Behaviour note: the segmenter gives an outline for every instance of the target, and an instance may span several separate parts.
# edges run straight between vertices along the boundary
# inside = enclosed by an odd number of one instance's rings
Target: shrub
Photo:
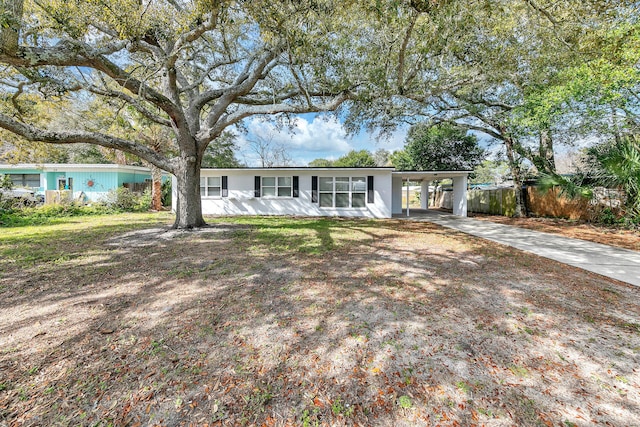
[[[10,212],[28,207],[36,206],[37,202],[36,201],[26,197],[18,197],[10,195],[4,194],[0,191],[0,211]]]
[[[147,211],[151,208],[152,204],[152,195],[151,188],[147,188],[143,193],[142,195],[138,197],[138,201],[137,205],[135,209],[137,211]]]
[[[609,225],[613,225],[617,223],[618,221],[618,217],[610,208],[606,208],[601,211],[597,221],[603,223],[601,224]]]
[[[109,191],[102,201],[108,208],[118,211],[134,211],[139,204],[138,196],[125,187],[120,187]]]
[[[167,180],[162,183],[161,189],[162,193],[162,205],[165,206],[171,206],[172,202],[172,185],[171,180]]]
[[[96,215],[109,214],[115,212],[104,205],[85,206],[75,203],[68,203],[66,204],[60,204],[48,205],[10,210],[0,210],[0,226],[10,227],[48,224],[57,221],[55,219],[75,216]]]

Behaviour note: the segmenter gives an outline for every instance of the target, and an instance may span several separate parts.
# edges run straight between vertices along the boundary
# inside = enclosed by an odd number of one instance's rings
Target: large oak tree
[[[277,115],[281,118],[291,114],[336,110],[362,83],[359,70],[367,60],[362,37],[357,34],[365,31],[361,13],[356,13],[346,4],[329,0],[264,1],[150,0],[77,1],[47,0],[6,0],[0,11],[2,30],[0,40],[0,85],[3,94],[0,106],[0,127],[26,140],[57,144],[90,143],[131,153],[177,177],[178,200],[175,226],[183,229],[204,225],[199,192],[200,166],[208,145],[229,128],[254,115]],[[156,150],[140,135],[116,131],[96,121],[91,106],[97,99],[112,104],[113,121],[126,120],[132,116],[142,117],[153,125],[166,128],[173,136],[175,147],[170,150]],[[42,120],[33,120],[21,112],[21,104],[34,99],[60,100],[59,106],[72,102],[77,119],[71,128]]]

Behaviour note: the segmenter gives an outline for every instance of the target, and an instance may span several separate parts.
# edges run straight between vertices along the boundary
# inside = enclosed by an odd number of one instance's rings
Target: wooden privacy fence
[[[573,200],[561,195],[557,188],[543,192],[532,186],[523,188],[523,196],[525,200],[525,205],[529,216],[538,217],[552,217],[579,220],[591,220],[600,208],[608,207],[617,208],[620,203],[620,196],[613,190],[602,189],[596,193],[594,200],[577,199]],[[468,212],[492,214],[512,217],[515,211],[515,188],[500,188],[487,190],[467,190],[467,204]],[[452,209],[452,202],[451,191],[437,191],[431,202],[432,207]]]
[[[70,190],[45,190],[45,204],[49,205],[50,204],[58,204],[71,203],[73,200],[73,192]]]
[[[467,190],[467,206],[469,212],[483,213],[507,216],[512,217],[515,211],[515,190],[512,188],[500,188],[488,190]]]
[[[146,182],[136,183],[124,183],[123,186],[136,193],[143,193],[147,188],[151,188],[151,181],[144,181]]]
[[[563,218],[575,220],[590,220],[592,203],[588,200],[584,199],[570,199],[560,194],[562,192],[557,188],[552,188],[545,192],[540,191],[535,187],[527,187],[524,192],[526,199],[527,207],[530,216]]]

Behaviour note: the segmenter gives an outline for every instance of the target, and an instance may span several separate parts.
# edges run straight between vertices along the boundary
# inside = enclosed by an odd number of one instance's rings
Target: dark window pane
[[[329,193],[321,193],[320,196],[319,206],[322,207],[333,207],[333,194]]]
[[[283,197],[291,197],[291,187],[279,187],[278,190],[278,196]]]
[[[263,177],[262,180],[262,185],[265,186],[275,186],[276,180],[276,178],[274,177]]]
[[[336,193],[336,201],[335,206],[339,208],[349,207],[349,193]]]
[[[263,186],[262,191],[262,195],[265,196],[274,196],[276,195],[276,191],[275,187],[267,187]]]
[[[333,178],[331,178],[321,177],[320,179],[319,177],[320,185],[320,191],[333,191]]]
[[[353,194],[352,195],[352,207],[357,208],[361,208],[366,206],[365,203],[365,194],[363,193],[355,193]]]

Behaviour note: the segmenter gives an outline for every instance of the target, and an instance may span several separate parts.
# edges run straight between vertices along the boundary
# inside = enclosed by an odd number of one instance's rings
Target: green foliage
[[[392,157],[392,161],[397,162],[402,170],[471,170],[480,163],[484,156],[484,151],[478,144],[477,137],[467,134],[467,130],[461,127],[449,124],[440,124],[434,125],[422,123],[412,127],[409,131],[406,144],[405,153],[400,153]]]
[[[5,175],[0,175],[0,189],[7,190],[11,190],[13,187],[13,183],[9,175]]]
[[[367,150],[363,150],[357,151],[352,149],[350,152],[334,161],[332,166],[339,167],[375,167],[377,166],[376,162],[371,153]]]
[[[331,405],[331,409],[334,415],[338,416],[342,415],[348,417],[354,414],[354,408],[350,405],[343,402],[341,398],[337,398]]]
[[[398,398],[398,404],[401,408],[405,409],[409,409],[413,406],[410,397],[405,395],[403,395]]]
[[[391,164],[390,159],[391,153],[387,150],[383,148],[379,148],[381,149],[376,150],[373,156],[377,166],[381,167],[390,166]]]
[[[138,195],[127,188],[123,187],[119,187],[109,191],[102,201],[105,206],[113,211],[128,212],[144,211],[149,209],[151,205],[151,195],[149,191],[145,191],[142,195]]]
[[[560,194],[572,199],[582,198],[590,200],[593,196],[593,190],[591,187],[583,185],[584,177],[580,174],[569,177],[556,174],[541,174],[538,179],[538,187],[540,191],[545,192],[553,188],[560,188]]]
[[[172,204],[172,184],[171,180],[165,180],[162,184],[161,188],[162,196],[161,195],[162,201],[162,205],[165,206],[171,206]]]
[[[586,151],[584,160],[585,168],[579,173],[569,177],[557,175],[542,175],[539,179],[539,188],[544,191],[554,187],[560,188],[562,194],[570,198],[582,198],[591,199],[594,194],[594,187],[602,187],[622,190],[625,195],[623,217],[622,219],[607,207],[599,213],[598,220],[606,224],[612,224],[622,222],[633,224],[640,222],[640,142],[637,135],[626,135],[620,139],[595,145]]]
[[[106,206],[100,205],[84,206],[79,204],[71,203],[69,204],[60,204],[46,205],[19,209],[5,210],[0,209],[0,226],[5,227],[16,227],[51,224],[58,222],[58,220],[71,217],[82,216],[101,215],[114,213],[114,211]]]
[[[11,212],[33,206],[37,203],[29,198],[23,197],[16,197],[0,193],[0,212],[10,213]]]
[[[238,149],[236,143],[234,134],[230,132],[224,132],[221,136],[215,139],[206,149],[201,163],[202,167],[211,168],[237,168],[242,166],[235,156],[235,152]]]
[[[308,165],[310,167],[332,167],[334,164],[334,162],[330,160],[321,158],[319,158],[311,161]]]
[[[152,195],[151,188],[147,188],[143,193],[144,194],[140,195],[137,201],[137,205],[134,209],[134,211],[146,211],[150,209],[151,209],[152,203]]]
[[[398,150],[392,153],[389,159],[391,164],[395,169],[404,171],[409,170],[414,170],[412,159],[411,159],[406,150]]]
[[[470,177],[470,183],[487,184],[487,183],[496,184],[503,182],[507,177],[509,173],[509,167],[506,161],[483,160],[480,165],[476,166],[473,173]]]
[[[69,148],[69,163],[88,164],[103,164],[112,163],[113,159],[108,159],[104,152],[105,150],[100,148],[99,146],[88,144],[79,144],[78,146]]]
[[[592,171],[593,177],[598,184],[608,188],[618,188],[624,191],[626,196],[625,205],[631,216],[640,216],[640,138],[636,135],[628,135],[613,142],[597,145],[589,149],[587,153],[588,158],[587,163]]]

